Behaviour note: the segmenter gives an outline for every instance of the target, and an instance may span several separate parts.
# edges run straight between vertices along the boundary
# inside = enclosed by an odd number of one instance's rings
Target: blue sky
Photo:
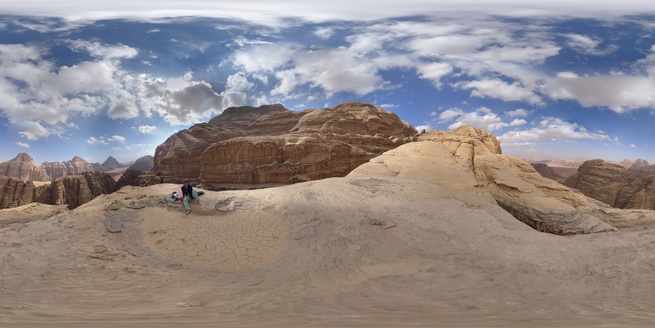
[[[7,161],[20,152],[28,152],[37,162],[70,160],[76,154],[91,162],[101,162],[111,155],[124,163],[155,152],[155,148],[174,132],[216,116],[229,106],[280,103],[293,110],[331,106],[347,101],[365,101],[386,108],[419,129],[452,129],[464,123],[485,129],[499,137],[504,153],[521,158],[601,159],[617,161],[640,158],[655,162],[655,6],[645,1],[529,1],[418,1],[245,1],[28,1],[0,3],[0,161]]]

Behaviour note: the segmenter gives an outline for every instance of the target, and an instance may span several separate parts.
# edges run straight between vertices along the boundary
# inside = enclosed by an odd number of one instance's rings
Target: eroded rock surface
[[[84,172],[94,171],[95,170],[92,164],[89,163],[80,157],[75,155],[70,161],[58,162],[44,162],[41,166],[47,173],[52,180],[63,177],[70,174],[78,174]]]
[[[599,159],[585,161],[578,169],[579,172],[567,178],[564,183],[571,188],[576,188],[586,195],[610,205],[615,208],[638,209],[655,209],[655,175],[644,173],[637,170],[647,168],[649,166],[643,166],[636,170],[627,170],[623,165],[608,163]]]
[[[169,177],[184,178],[202,182],[205,187],[228,184],[286,184],[330,177],[343,176],[359,165],[388,150],[413,140],[417,133],[413,127],[400,119],[394,114],[379,107],[363,103],[344,103],[332,108],[310,109],[299,112],[291,111],[279,105],[231,108],[207,123],[195,125],[189,129],[178,132],[158,147],[154,158],[155,166],[153,170],[166,181]]]
[[[420,137],[418,142],[407,144],[389,151],[354,170],[349,176],[368,175],[396,176],[402,178],[434,182],[455,193],[457,197],[471,206],[477,206],[476,202],[492,202],[497,204],[516,218],[537,230],[550,233],[563,235],[611,231],[616,229],[592,213],[599,205],[583,195],[552,180],[543,177],[529,164],[521,160],[501,154],[500,145],[494,136],[485,131],[467,126],[463,126],[452,131],[430,131]],[[434,168],[428,172],[422,172],[416,168],[428,163]]]
[[[23,181],[50,181],[50,178],[45,170],[35,164],[32,157],[26,153],[20,153],[13,159],[6,162],[0,163],[0,175],[10,177],[16,178]]]

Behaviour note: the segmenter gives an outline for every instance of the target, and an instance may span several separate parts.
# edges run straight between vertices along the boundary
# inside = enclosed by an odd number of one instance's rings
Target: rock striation
[[[1,163],[0,164],[0,175],[10,177],[16,178],[23,181],[50,181],[50,178],[45,170],[35,164],[32,157],[26,153],[19,153],[14,159]]]
[[[444,190],[449,190],[454,197],[466,203],[473,208],[480,206],[479,202],[496,204],[519,220],[539,231],[562,235],[611,231],[616,229],[595,213],[602,206],[578,192],[542,176],[529,164],[521,160],[502,154],[497,138],[485,131],[467,126],[463,126],[451,131],[430,131],[420,136],[418,142],[406,144],[389,151],[354,170],[347,176],[361,176],[379,175],[433,182],[442,185]],[[415,169],[427,164],[433,169],[428,172]]]
[[[84,172],[95,171],[94,166],[78,156],[74,156],[70,161],[60,162],[45,162],[40,166],[45,170],[52,180],[63,177],[70,174],[78,174]]]
[[[230,108],[207,123],[197,124],[170,137],[156,149],[153,172],[165,180],[187,178],[200,182],[206,187],[218,188],[222,185],[285,184],[330,177],[344,176],[353,169],[379,154],[416,139],[417,132],[411,125],[399,119],[395,114],[370,104],[353,102],[338,105],[332,108],[310,109],[298,112],[289,110],[280,105]]]
[[[129,165],[129,169],[137,170],[142,172],[146,172],[151,171],[154,165],[154,157],[150,155],[149,155],[138,158],[130,167]]]
[[[37,187],[30,181],[25,182],[14,178],[0,177],[0,209],[15,207],[35,202],[53,205],[68,205],[69,209],[73,209],[90,201],[94,198],[102,194],[108,194],[116,191],[116,183],[112,177],[106,173],[94,172],[85,172],[75,175],[69,175],[63,178],[57,179],[48,185]]]
[[[567,186],[578,189],[584,194],[616,208],[633,209],[655,209],[655,175],[642,173],[637,170],[647,168],[647,166],[633,170],[628,170],[624,166],[619,164],[609,163],[599,159],[585,161],[578,169],[579,172],[567,178],[564,183]]]
[[[144,172],[130,168],[128,168],[122,175],[116,183],[116,188],[117,190],[125,186],[139,186],[139,176],[141,176]]]

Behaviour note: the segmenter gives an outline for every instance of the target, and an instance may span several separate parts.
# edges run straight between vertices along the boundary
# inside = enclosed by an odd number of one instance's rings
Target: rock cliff
[[[52,180],[63,177],[69,174],[76,174],[80,173],[85,172],[95,171],[93,165],[89,163],[80,157],[75,155],[70,161],[60,162],[44,162],[41,166],[47,173]]]
[[[604,221],[606,217],[596,213],[603,206],[581,194],[554,181],[543,177],[529,164],[521,160],[501,154],[497,139],[488,132],[468,126],[463,126],[451,131],[431,131],[419,137],[419,142],[410,143],[389,151],[352,171],[348,176],[370,175],[394,176],[399,178],[433,182],[442,185],[444,190],[449,190],[454,197],[463,201],[473,208],[477,206],[474,202],[490,202],[498,205],[524,223],[540,231],[562,235],[608,231],[615,230],[613,226]],[[433,168],[429,171],[422,171],[415,169],[427,163]]]
[[[154,165],[154,157],[149,155],[138,158],[129,168],[131,169],[140,171],[145,172],[151,171]]]
[[[93,167],[95,171],[99,171],[103,172],[106,171],[110,171],[119,168],[124,168],[129,166],[125,165],[118,162],[113,156],[109,156],[102,164],[96,163],[92,164]]]
[[[578,189],[584,194],[616,208],[647,209],[655,209],[655,175],[639,173],[638,171],[628,170],[622,165],[612,163],[608,163],[599,159],[585,161],[578,169],[579,172],[567,178],[564,183],[567,186]]]
[[[379,107],[363,103],[344,103],[332,108],[310,109],[298,112],[287,110],[282,105],[230,108],[207,123],[197,124],[172,136],[156,149],[153,172],[167,180],[171,177],[193,179],[209,187],[230,184],[285,184],[328,177],[343,176],[359,165],[388,150],[413,140],[417,133],[411,125],[402,121],[394,114]]]
[[[565,179],[565,178],[556,173],[555,171],[546,164],[542,163],[530,163],[533,168],[544,177],[547,178],[554,180],[558,182],[563,183]]]
[[[15,207],[35,202],[54,205],[62,205],[67,204],[70,210],[90,201],[99,195],[104,194],[108,194],[116,191],[116,183],[112,177],[106,173],[94,172],[85,172],[77,175],[69,175],[63,178],[57,179],[48,185],[37,187],[30,181],[24,182],[14,178],[0,177],[0,209],[5,208]]]
[[[49,181],[50,179],[46,171],[35,164],[32,157],[25,153],[19,153],[14,159],[6,162],[0,163],[0,175],[10,177],[16,178],[23,181]]]

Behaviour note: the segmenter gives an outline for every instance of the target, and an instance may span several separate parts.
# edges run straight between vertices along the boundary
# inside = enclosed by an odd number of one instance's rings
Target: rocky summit
[[[84,172],[95,171],[93,165],[89,163],[85,160],[78,156],[74,156],[71,160],[62,162],[44,162],[41,166],[48,174],[52,180],[63,177],[70,174],[78,174]]]
[[[171,180],[186,178],[201,182],[207,187],[220,188],[224,186],[247,185],[285,184],[346,175],[353,169],[374,157],[415,139],[417,132],[411,125],[399,119],[395,114],[370,104],[353,102],[338,105],[332,108],[312,109],[301,111],[291,111],[280,105],[267,105],[256,108],[252,107],[229,108],[207,123],[197,124],[172,136],[156,149],[153,172]]]
[[[645,170],[650,166],[644,166],[634,169],[626,169],[623,165],[606,162],[600,159],[597,159],[584,162],[578,169],[577,173],[567,178],[564,183],[565,185],[578,190],[588,196],[603,202],[615,208],[646,209],[655,209],[655,175],[649,174]]]
[[[24,181],[50,181],[50,178],[45,170],[35,164],[31,156],[25,153],[19,153],[14,159],[6,162],[0,163],[0,175],[8,177],[12,177]]]

